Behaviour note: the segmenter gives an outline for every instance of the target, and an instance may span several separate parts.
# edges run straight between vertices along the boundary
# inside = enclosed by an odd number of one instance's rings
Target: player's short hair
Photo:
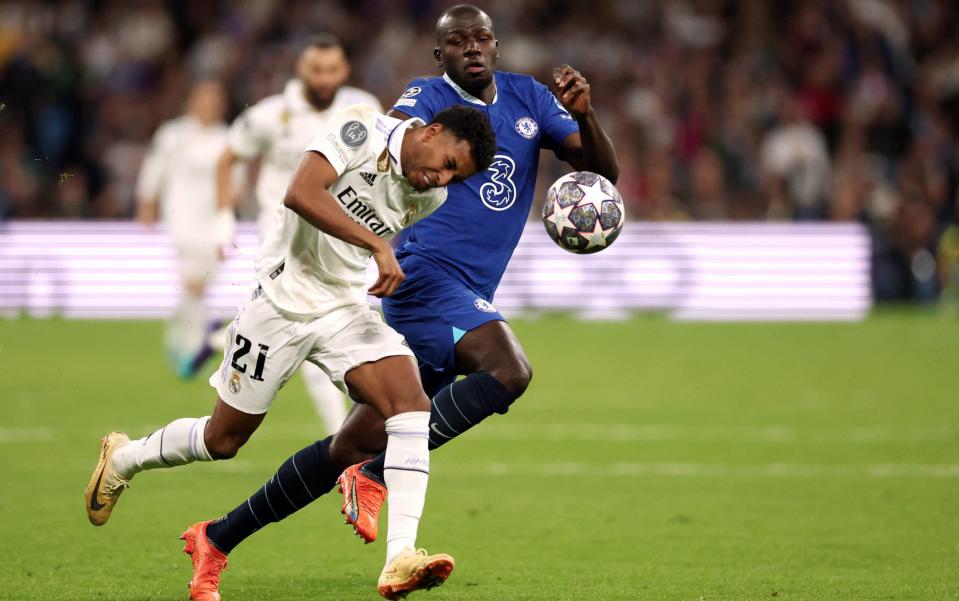
[[[440,124],[450,131],[457,138],[470,144],[471,155],[478,172],[487,170],[492,162],[497,146],[496,139],[487,116],[479,110],[463,105],[457,105],[445,109],[436,114],[430,122]]]
[[[326,32],[322,32],[317,34],[312,35],[304,40],[299,47],[297,56],[301,56],[305,51],[311,48],[325,49],[340,48],[343,52],[345,56],[349,59],[349,54],[347,49],[341,41],[336,35]]]
[[[441,14],[436,23],[435,30],[436,44],[442,44],[447,30],[440,25],[448,18],[466,15],[472,15],[485,17],[489,22],[491,29],[493,26],[492,20],[487,13],[475,5],[467,4],[459,4],[448,8]]]

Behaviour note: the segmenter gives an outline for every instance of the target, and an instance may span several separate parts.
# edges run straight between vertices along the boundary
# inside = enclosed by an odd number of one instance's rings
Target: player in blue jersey
[[[459,103],[486,111],[497,137],[498,149],[490,169],[448,188],[449,200],[440,210],[410,228],[408,239],[396,252],[406,278],[394,294],[383,301],[387,322],[404,336],[418,359],[425,390],[432,399],[430,448],[437,448],[494,413],[503,413],[526,390],[533,372],[517,337],[491,301],[524,227],[532,203],[540,149],[547,148],[578,170],[595,171],[616,182],[619,166],[612,143],[601,127],[591,105],[589,84],[582,75],[566,65],[554,72],[555,95],[531,77],[494,70],[499,56],[492,21],[482,10],[470,5],[457,5],[445,11],[437,22],[434,55],[444,76],[413,80],[389,113],[398,118],[418,117],[426,120],[442,109]],[[381,416],[357,404],[337,434],[300,450],[291,459],[311,493],[311,499],[295,500],[278,512],[269,503],[265,487],[206,529],[210,541],[226,554],[265,524],[280,520],[331,489],[339,477],[347,518],[368,542],[376,537],[377,514],[386,496],[382,471],[403,466],[384,465],[383,451],[386,440]]]

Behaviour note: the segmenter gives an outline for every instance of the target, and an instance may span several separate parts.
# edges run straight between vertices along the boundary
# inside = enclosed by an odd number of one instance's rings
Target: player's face
[[[195,86],[191,93],[188,103],[188,111],[205,123],[215,123],[223,120],[226,109],[226,99],[224,89],[218,82],[203,82]]]
[[[315,107],[321,109],[328,107],[332,102],[338,89],[345,83],[349,76],[350,68],[342,49],[338,47],[326,48],[309,47],[303,52],[298,61],[297,68],[297,76],[304,83],[307,100]]]
[[[420,191],[462,181],[476,173],[476,166],[472,159],[470,146],[467,142],[456,137],[440,125],[434,124],[425,128],[419,142],[414,148],[409,160],[410,166],[404,169],[404,175],[415,190]]]
[[[440,44],[434,51],[437,59],[454,82],[464,89],[478,96],[481,91],[491,84],[496,62],[498,58],[497,45],[489,18],[483,13],[448,17],[442,21]]]

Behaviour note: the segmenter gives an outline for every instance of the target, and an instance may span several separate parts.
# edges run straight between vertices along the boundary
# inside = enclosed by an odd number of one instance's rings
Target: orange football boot
[[[341,511],[346,517],[346,522],[354,527],[356,534],[363,538],[367,544],[376,540],[378,531],[378,518],[380,510],[387,497],[387,488],[378,482],[362,473],[361,468],[367,461],[347,468],[338,478],[339,490],[343,497],[343,505]]]
[[[193,567],[193,577],[188,586],[190,594],[189,599],[193,601],[221,601],[221,596],[217,589],[222,571],[227,567],[227,556],[214,546],[206,536],[206,529],[210,521],[193,524],[179,537],[186,542],[184,552],[191,556]]]

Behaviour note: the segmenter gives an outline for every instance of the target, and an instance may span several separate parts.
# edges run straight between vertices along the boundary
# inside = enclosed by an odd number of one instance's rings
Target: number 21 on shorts
[[[252,341],[237,333],[235,342],[238,346],[237,350],[233,353],[231,364],[232,368],[240,373],[246,373],[247,365],[245,361],[241,364],[240,360],[250,352],[252,345]],[[263,373],[267,356],[269,350],[269,346],[262,344],[258,344],[259,351],[253,373],[251,377],[254,380],[263,381]]]

